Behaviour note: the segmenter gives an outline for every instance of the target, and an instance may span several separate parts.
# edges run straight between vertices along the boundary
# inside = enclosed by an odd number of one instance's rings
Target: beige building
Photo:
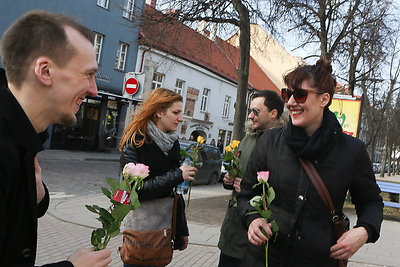
[[[250,54],[257,64],[279,89],[285,87],[283,80],[283,75],[298,66],[302,62],[301,58],[292,56],[271,36],[260,26],[256,24],[251,24],[251,47]],[[239,46],[239,32],[228,39],[228,42],[237,47]]]

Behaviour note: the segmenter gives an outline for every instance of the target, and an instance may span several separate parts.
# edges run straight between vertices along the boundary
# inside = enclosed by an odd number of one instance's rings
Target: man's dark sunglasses
[[[248,110],[248,114],[249,116],[252,111],[254,115],[257,116],[259,115],[259,110],[255,108],[249,108]]]
[[[292,95],[294,95],[293,96],[297,104],[305,103],[307,99],[309,93],[321,94],[323,94],[314,90],[299,88],[295,88],[293,91],[287,88],[282,88],[281,91],[282,99],[283,99],[285,103],[287,103]]]

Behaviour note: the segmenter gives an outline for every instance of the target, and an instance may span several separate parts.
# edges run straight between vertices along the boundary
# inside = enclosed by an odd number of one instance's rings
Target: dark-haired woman
[[[258,142],[249,162],[241,185],[242,189],[239,199],[239,209],[245,225],[248,229],[248,238],[251,243],[258,246],[264,245],[269,241],[268,266],[307,267],[337,266],[337,259],[348,259],[366,242],[375,242],[379,237],[383,206],[382,200],[365,146],[360,140],[344,134],[335,116],[328,108],[331,103],[336,84],[330,63],[320,59],[315,65],[301,65],[283,78],[288,88],[282,89],[282,95],[291,116],[287,127],[273,129],[264,134]],[[305,172],[298,158],[310,160],[325,184],[331,196],[336,213],[341,213],[346,194],[349,189],[358,215],[358,219],[353,229],[347,232],[336,242],[332,227],[332,216]],[[251,198],[262,193],[259,185],[253,190],[252,186],[257,183],[257,171],[266,171],[270,172],[269,184],[274,188],[277,197],[271,202],[272,217],[277,221],[279,228],[277,238],[268,238],[272,233],[269,226],[259,214],[248,214],[255,209],[248,203]],[[265,256],[255,255],[252,262],[246,262],[245,266],[265,266]],[[260,229],[264,229],[268,236],[264,235]]]
[[[180,147],[176,131],[179,123],[182,122],[182,96],[170,90],[162,88],[156,88],[142,104],[138,113],[133,114],[133,118],[125,129],[121,139],[120,146],[122,153],[120,161],[121,169],[129,162],[138,163],[142,163],[148,166],[150,171],[149,176],[143,182],[143,186],[138,192],[139,200],[142,201],[165,197],[171,194],[176,186],[186,180],[192,181],[197,171],[196,168],[188,166],[180,166]],[[176,237],[174,241],[174,249],[185,250],[188,244],[188,230],[185,212],[185,205],[182,196],[180,196],[177,207],[176,232]],[[133,267],[138,265],[131,265],[125,264],[124,267]]]

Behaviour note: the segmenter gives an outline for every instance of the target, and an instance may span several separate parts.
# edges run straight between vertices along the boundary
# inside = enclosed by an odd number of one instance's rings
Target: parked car
[[[199,160],[204,164],[199,168],[195,178],[194,184],[214,184],[218,182],[220,178],[221,172],[221,155],[218,148],[215,146],[204,144],[202,144],[203,149],[200,153]],[[181,148],[191,153],[190,146],[192,144],[197,144],[194,142],[181,140],[180,143]]]
[[[381,169],[381,164],[379,163],[374,163],[376,162],[372,163],[373,172],[376,173],[380,173]]]

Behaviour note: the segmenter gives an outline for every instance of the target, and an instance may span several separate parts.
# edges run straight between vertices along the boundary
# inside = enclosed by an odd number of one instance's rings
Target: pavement
[[[42,264],[62,260],[79,248],[90,246],[90,235],[92,230],[102,225],[96,219],[96,215],[87,211],[84,205],[96,204],[103,207],[108,206],[108,199],[101,194],[92,194],[92,195],[76,197],[74,196],[51,199],[50,205],[47,215],[39,220],[39,228],[38,251],[36,264]],[[189,220],[188,224],[190,232],[189,243],[187,250],[174,252],[174,259],[168,266],[217,266],[220,252],[217,247],[220,231],[220,226],[201,224]],[[350,259],[348,267],[370,267],[377,266],[400,267],[400,255],[399,251],[400,243],[400,222],[384,220],[382,226],[380,239],[374,244],[366,244]],[[47,150],[39,154],[39,159],[53,160],[106,161],[118,161],[120,153],[116,152],[105,153],[55,150]],[[221,185],[198,186],[193,187],[191,199],[198,199],[226,195],[230,193],[223,189]],[[110,266],[122,266],[118,253],[118,248],[121,244],[122,236],[111,239],[109,246],[111,250],[113,261]],[[400,182],[400,176],[394,176],[384,179],[393,182]],[[356,215],[350,215],[351,224],[355,225]]]

